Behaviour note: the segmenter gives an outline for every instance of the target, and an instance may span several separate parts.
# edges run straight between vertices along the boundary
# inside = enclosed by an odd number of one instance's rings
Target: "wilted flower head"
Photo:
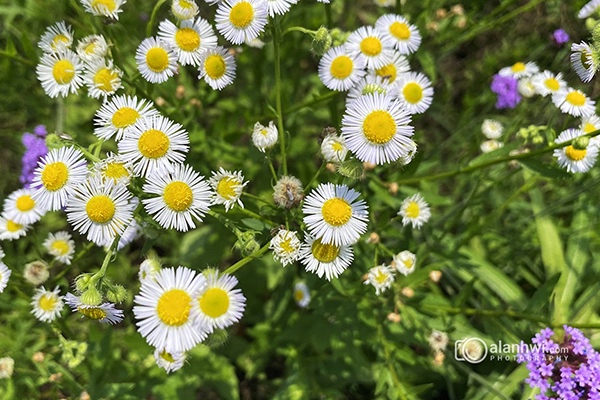
[[[293,176],[282,176],[274,187],[273,199],[276,205],[281,208],[285,208],[289,209],[298,206],[304,197],[302,182],[297,178]]]
[[[4,358],[0,358],[0,379],[7,379],[11,377],[13,373],[14,369],[14,360],[10,357],[2,357]]]
[[[444,351],[448,343],[448,337],[447,333],[437,330],[433,330],[428,338],[428,342],[431,348],[434,352],[439,351]]]
[[[43,284],[47,280],[49,276],[49,265],[45,262],[41,260],[36,261],[32,262],[25,265],[23,276],[27,281],[36,286]]]

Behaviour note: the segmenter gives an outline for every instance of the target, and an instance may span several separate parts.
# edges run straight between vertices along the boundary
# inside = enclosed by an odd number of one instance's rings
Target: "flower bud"
[[[124,301],[127,296],[127,292],[125,288],[123,286],[119,285],[115,285],[109,289],[106,294],[106,297],[108,301],[115,303],[120,303]]]
[[[579,150],[583,150],[587,149],[588,146],[590,141],[590,138],[586,136],[581,136],[583,137],[578,137],[573,140],[572,144],[574,149]]]
[[[46,137],[45,141],[46,145],[49,150],[56,149],[58,149],[64,146],[65,144],[63,140],[58,134],[54,133],[49,133]]]
[[[86,291],[91,279],[91,274],[80,274],[75,280],[75,286],[77,290],[77,292],[82,293]]]
[[[434,270],[429,272],[429,278],[432,282],[436,283],[439,282],[442,276],[442,272],[438,270]]]
[[[246,232],[239,234],[238,239],[234,246],[236,248],[241,252],[244,257],[248,256],[252,254],[260,249],[260,244],[255,240],[255,236],[254,232]]]
[[[332,44],[333,40],[327,28],[322,26],[315,33],[311,47],[311,51],[317,56],[321,56],[328,51]]]
[[[102,295],[95,287],[90,287],[84,292],[82,294],[80,298],[81,303],[86,304],[84,305],[96,306],[102,303],[103,296]]]
[[[408,287],[404,287],[401,291],[402,295],[403,295],[408,298],[412,298],[414,295],[414,291],[412,288]]]
[[[395,323],[399,323],[401,320],[401,315],[395,312],[392,312],[387,315],[387,319],[392,322]]]

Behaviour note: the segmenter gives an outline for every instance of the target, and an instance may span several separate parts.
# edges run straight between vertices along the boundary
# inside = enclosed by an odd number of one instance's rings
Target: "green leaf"
[[[538,311],[545,305],[549,304],[555,287],[560,278],[560,274],[555,274],[547,280],[538,288],[529,301],[525,312]]]
[[[544,163],[538,159],[522,159],[518,162],[528,169],[541,175],[548,178],[555,179],[571,179],[574,177],[564,170],[552,165],[548,165]]]

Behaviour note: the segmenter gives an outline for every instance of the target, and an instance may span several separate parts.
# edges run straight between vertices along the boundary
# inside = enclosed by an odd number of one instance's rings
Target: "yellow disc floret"
[[[53,67],[52,73],[55,81],[60,84],[67,84],[71,82],[75,75],[75,69],[74,65],[68,59],[63,59],[56,62]]]
[[[586,149],[576,149],[571,145],[570,145],[565,148],[565,154],[570,160],[575,161],[580,161],[586,157],[587,151]]]
[[[382,45],[380,40],[375,37],[367,37],[361,41],[360,48],[362,53],[368,56],[375,56],[381,53],[382,49]]]
[[[67,182],[69,175],[68,169],[66,165],[62,162],[54,162],[46,165],[43,170],[41,174],[41,181],[45,188],[50,191],[56,191],[62,188]]]
[[[335,226],[340,226],[346,224],[350,219],[352,215],[352,209],[348,202],[343,199],[337,197],[328,200],[323,204],[322,209],[322,213],[324,221],[330,225]]]
[[[240,184],[238,180],[227,177],[220,179],[217,185],[216,192],[222,197],[226,200],[231,200],[237,196],[236,189]]]
[[[187,210],[191,206],[193,202],[193,193],[189,185],[184,182],[178,181],[174,181],[167,185],[164,190],[163,198],[167,206],[171,209],[179,212]]]
[[[348,77],[352,72],[354,68],[354,64],[352,60],[347,55],[342,55],[334,59],[332,63],[330,68],[330,72],[333,77],[337,79],[344,79]]]
[[[151,129],[144,132],[140,137],[138,141],[138,149],[143,156],[147,158],[156,159],[164,156],[169,149],[170,141],[167,135],[162,131],[154,129]]]
[[[191,298],[188,293],[180,289],[172,289],[162,294],[157,303],[156,311],[159,318],[164,324],[171,326],[180,326],[184,324],[188,321],[191,308]]]
[[[167,69],[169,65],[169,55],[167,51],[161,47],[154,47],[149,49],[146,55],[146,62],[150,70],[154,72],[161,72]]]
[[[226,70],[226,63],[221,55],[214,54],[207,57],[205,61],[204,66],[206,73],[210,78],[215,79],[219,79],[225,74]]]
[[[201,40],[199,35],[194,29],[190,28],[181,28],[176,32],[175,36],[175,40],[179,48],[185,51],[190,52],[196,50],[200,45]]]
[[[129,126],[134,124],[140,116],[139,112],[133,108],[127,107],[122,107],[115,112],[112,118],[112,123],[116,128],[121,129]]]
[[[252,22],[254,18],[254,10],[252,5],[248,2],[242,1],[231,8],[229,19],[231,23],[235,28],[239,29],[243,29],[249,26]]]
[[[224,314],[228,311],[229,307],[230,301],[228,293],[224,290],[220,288],[210,288],[203,294],[199,301],[200,308],[204,314],[212,318],[216,318]]]
[[[116,209],[114,201],[109,197],[105,195],[97,195],[90,198],[86,204],[86,212],[90,220],[96,223],[103,224],[111,221],[115,213]]]
[[[34,201],[30,195],[24,195],[19,197],[16,201],[16,207],[19,211],[24,212],[25,212],[29,211],[33,209],[35,205]]]
[[[313,243],[311,247],[311,251],[316,260],[325,263],[330,263],[334,261],[338,256],[340,251],[339,247],[332,244],[323,244],[320,239],[316,239]]]
[[[384,144],[390,141],[396,133],[397,128],[394,120],[388,111],[381,110],[376,110],[367,115],[363,123],[363,129],[366,139],[375,144]]]
[[[422,100],[423,96],[423,92],[422,87],[418,84],[414,82],[410,82],[405,85],[402,92],[405,99],[408,103],[415,104]]]

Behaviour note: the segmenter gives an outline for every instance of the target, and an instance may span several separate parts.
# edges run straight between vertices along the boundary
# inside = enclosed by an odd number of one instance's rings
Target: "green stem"
[[[316,31],[306,29],[302,27],[294,26],[296,27],[292,27],[288,28],[282,32],[281,37],[284,37],[287,33],[295,31],[297,31],[314,36],[316,33]]]
[[[100,160],[101,159],[92,153],[87,149],[76,142],[74,141],[68,141],[68,143],[72,145],[81,151],[84,155],[86,157],[91,161],[94,162],[99,162]]]
[[[326,163],[324,161],[310,181],[305,187],[305,189],[307,189],[311,187],[311,186],[320,175],[326,167]]]
[[[289,108],[284,111],[284,114],[290,114],[295,112],[306,107],[310,107],[311,106],[331,99],[336,97],[338,93],[333,91],[324,95],[305,102]]]
[[[272,204],[266,200],[263,199],[255,195],[248,193],[244,192],[241,194],[245,197],[246,197],[250,198],[254,200],[262,203],[269,207],[274,208]]]
[[[326,19],[328,29],[333,27],[332,15],[331,10],[331,4],[329,3],[324,3],[325,9]]]
[[[101,279],[105,276],[108,266],[111,260],[116,253],[116,250],[118,246],[121,236],[117,235],[114,240],[107,252],[100,270],[93,275],[90,280],[93,284],[94,283]]]
[[[281,154],[281,161],[283,168],[283,175],[287,175],[287,161],[286,156],[285,133],[283,119],[283,114],[281,94],[281,73],[280,54],[281,34],[279,21],[276,17],[271,20],[272,34],[273,34],[274,54],[275,82],[276,108]]]
[[[34,64],[30,61],[26,59],[15,54],[12,54],[4,50],[0,50],[0,56],[4,56],[4,57],[12,59],[12,60],[20,62],[26,65],[32,65]]]
[[[95,245],[91,242],[88,242],[75,256],[71,262],[71,264],[64,267],[62,271],[54,277],[54,281],[57,282],[69,272],[70,268],[78,262],[81,258],[87,254],[87,252]]]
[[[515,319],[521,319],[544,324],[548,326],[550,325],[550,321],[546,318],[526,314],[509,310],[497,310],[481,309],[469,308],[451,307],[439,305],[420,305],[421,309],[441,314],[445,313],[455,315],[459,314],[467,316],[475,316],[473,315],[488,317],[507,317]]]
[[[262,256],[269,248],[270,242],[268,242],[258,250],[250,255],[237,262],[228,268],[222,273],[226,274],[232,274],[250,262]]]
[[[267,155],[266,159],[273,178],[276,183],[278,181],[278,177],[276,172],[275,171],[273,164],[270,158]]]
[[[159,0],[156,4],[151,14],[150,20],[149,21],[146,27],[146,37],[150,37],[153,36],[152,33],[153,28],[155,23],[158,12],[160,8],[166,1],[167,0]]]
[[[402,13],[402,5],[401,0],[396,0],[395,8],[396,12],[396,14],[401,15]]]
[[[60,96],[57,98],[56,119],[56,133],[60,135],[60,134],[64,133],[64,116],[65,112],[64,97]]]

